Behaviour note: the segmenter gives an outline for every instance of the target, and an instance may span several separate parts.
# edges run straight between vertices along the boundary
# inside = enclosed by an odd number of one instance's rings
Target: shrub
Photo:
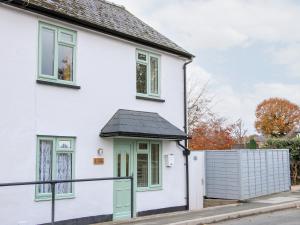
[[[291,139],[283,138],[280,139],[268,139],[264,147],[266,148],[281,149],[289,149],[290,153],[290,154],[291,176],[293,185],[294,184],[297,184],[298,176],[300,168],[300,138],[294,138]]]

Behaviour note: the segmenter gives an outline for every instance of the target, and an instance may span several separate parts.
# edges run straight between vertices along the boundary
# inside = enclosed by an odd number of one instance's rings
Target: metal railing
[[[22,182],[4,183],[0,183],[0,187],[22,186],[34,185],[49,184],[51,185],[51,225],[55,225],[55,200],[56,202],[55,193],[55,185],[59,183],[68,183],[89,182],[101,181],[118,180],[130,180],[131,184],[131,218],[135,217],[134,216],[133,200],[134,198],[134,187],[133,176],[128,176],[130,177],[116,177],[96,178],[78,179],[64,180],[60,180],[42,181]]]

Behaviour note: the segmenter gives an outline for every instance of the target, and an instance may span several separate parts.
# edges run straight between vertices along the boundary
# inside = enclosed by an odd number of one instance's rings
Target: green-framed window
[[[62,180],[74,179],[75,145],[75,138],[65,137],[60,137],[38,136],[37,141],[37,165],[36,167],[37,181]],[[74,197],[74,183],[61,183],[56,185],[56,198],[69,198]],[[36,185],[36,200],[47,200],[51,198],[51,188],[50,184],[44,184],[40,185]]]
[[[141,50],[137,50],[136,53],[136,91],[138,96],[141,96],[159,98],[160,96],[160,69],[161,65],[160,60],[160,56],[146,51]]]
[[[162,151],[161,142],[153,141],[137,141],[136,162],[136,175],[137,189],[138,191],[151,190],[160,189],[162,186]]]
[[[39,27],[39,51],[38,74],[38,79],[53,82],[68,84],[76,84],[76,47],[77,35],[76,31],[74,31],[64,28],[40,22]]]

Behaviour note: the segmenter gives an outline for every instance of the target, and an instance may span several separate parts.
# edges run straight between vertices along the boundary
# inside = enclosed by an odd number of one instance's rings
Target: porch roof
[[[131,137],[154,138],[162,139],[179,140],[183,140],[188,138],[188,135],[178,128],[162,117],[157,113],[119,109],[102,129],[100,135],[102,137],[115,137],[119,136],[124,137]]]

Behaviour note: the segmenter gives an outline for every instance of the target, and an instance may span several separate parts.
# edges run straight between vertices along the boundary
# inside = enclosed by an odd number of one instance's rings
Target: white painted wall
[[[189,161],[189,174],[190,184],[189,188],[190,198],[190,210],[198,210],[203,208],[203,198],[205,191],[205,152],[203,151],[191,151],[191,153]]]
[[[5,6],[0,3],[0,76],[1,80],[0,97],[1,108],[0,113],[0,182],[30,181],[35,180],[36,166],[36,135],[77,136],[76,147],[75,178],[100,177],[113,176],[113,143],[112,139],[99,138],[99,131],[119,108],[157,112],[179,128],[183,128],[183,60],[175,56],[160,52],[162,73],[161,87],[162,97],[167,102],[159,103],[135,99],[135,48],[148,48],[109,37],[69,25],[66,26],[78,32],[77,65],[77,79],[80,90],[36,84],[37,71],[38,27],[38,21],[50,22],[50,20]],[[173,152],[177,158],[174,168],[166,168],[163,164],[163,190],[159,191],[137,193],[137,211],[185,205],[185,186],[184,159],[180,149],[176,146],[175,142],[163,141],[163,155]],[[113,209],[112,200],[113,193],[112,182],[100,182],[85,184],[76,184],[75,189],[76,198],[57,201],[57,220],[105,214],[111,214]],[[17,225],[19,221],[25,221],[31,224],[50,222],[50,202],[34,202],[34,187],[21,187],[19,188],[0,188],[0,218],[1,224],[10,225]],[[94,166],[91,161],[99,147],[104,149],[105,164],[101,166]],[[56,21],[51,21],[62,25],[63,23]]]

